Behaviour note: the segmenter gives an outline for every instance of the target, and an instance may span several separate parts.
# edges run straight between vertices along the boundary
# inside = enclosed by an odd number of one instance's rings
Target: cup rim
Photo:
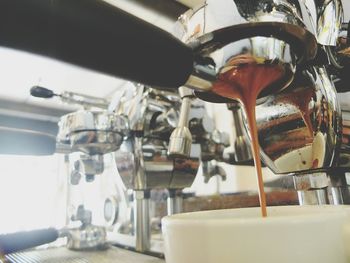
[[[286,224],[290,225],[291,224],[305,223],[306,218],[308,223],[312,223],[328,221],[331,219],[341,218],[346,216],[350,217],[350,206],[342,205],[343,206],[321,205],[319,206],[275,206],[267,207],[268,215],[266,218],[261,217],[260,207],[240,208],[216,210],[212,210],[195,212],[184,213],[167,216],[162,219],[162,226],[173,225],[185,225],[190,227],[204,225],[210,226],[213,225],[218,226],[233,225],[231,226],[240,225],[253,225]],[[242,216],[234,217],[234,213],[238,215],[242,211],[249,214],[247,217]],[[285,214],[290,211],[293,214]],[[227,216],[231,214],[233,216]]]

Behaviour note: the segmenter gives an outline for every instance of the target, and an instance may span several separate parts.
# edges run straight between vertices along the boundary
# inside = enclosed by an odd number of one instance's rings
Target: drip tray
[[[77,251],[72,251],[65,248],[52,248],[44,250],[34,250],[11,254],[6,256],[4,261],[0,259],[0,263],[111,263],[109,262],[118,263],[165,263],[165,261],[161,259],[114,247],[108,249],[103,251],[83,251],[85,252]]]

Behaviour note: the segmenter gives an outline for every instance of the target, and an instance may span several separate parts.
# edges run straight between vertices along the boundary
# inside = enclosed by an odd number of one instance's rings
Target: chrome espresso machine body
[[[129,83],[116,92],[115,103],[111,103],[109,110],[87,110],[79,111],[63,116],[59,124],[58,148],[65,149],[70,155],[71,171],[69,183],[72,190],[82,184],[81,191],[89,191],[84,195],[92,195],[94,191],[85,185],[92,184],[101,177],[112,176],[121,178],[116,185],[116,195],[105,200],[104,207],[104,217],[106,222],[97,228],[105,235],[104,242],[112,242],[124,246],[130,247],[142,252],[148,251],[162,253],[162,245],[159,226],[153,222],[151,191],[156,189],[167,190],[167,213],[163,214],[158,213],[158,217],[181,212],[182,198],[181,192],[183,188],[190,187],[203,164],[204,168],[202,174],[207,177],[216,175],[219,169],[215,161],[223,161],[223,150],[229,145],[227,135],[214,129],[214,122],[208,115],[204,103],[190,96],[188,107],[183,110],[183,99],[176,93],[157,90]],[[190,152],[181,155],[177,152],[171,156],[170,138],[178,126],[182,128],[181,124],[189,128],[189,134]],[[91,213],[97,212],[86,210],[84,203],[75,205],[75,211],[71,217],[72,222],[78,220],[82,222],[81,231],[85,230],[87,225],[91,226]],[[109,171],[109,175],[104,174],[104,163],[112,153],[116,170]],[[173,142],[174,149],[181,149],[182,137],[177,137],[178,142]],[[68,245],[74,249],[79,248]],[[95,188],[101,187],[97,184]]]
[[[112,154],[122,182],[121,193],[125,198],[116,201],[115,207],[124,202],[124,212],[119,211],[115,222],[110,229],[120,245],[132,247],[141,252],[154,251],[149,210],[151,189],[168,189],[168,215],[181,211],[181,190],[192,183],[203,160],[206,168],[214,160],[223,160],[223,150],[228,141],[208,121],[203,104],[194,97],[217,103],[226,103],[234,113],[236,125],[243,124],[239,130],[240,144],[236,143],[236,149],[242,149],[242,154],[236,153],[236,159],[248,159],[249,155],[244,147],[249,146],[244,115],[240,117],[236,102],[221,97],[211,92],[214,83],[231,67],[230,60],[241,55],[249,55],[255,58],[257,64],[268,65],[277,63],[283,67],[285,74],[281,81],[260,94],[256,108],[258,129],[262,160],[274,173],[292,175],[299,195],[300,204],[350,203],[346,178],[349,165],[349,124],[339,102],[339,92],[348,90],[346,81],[350,71],[348,64],[350,42],[340,0],[207,0],[204,4],[188,11],[179,18],[174,33],[185,45],[181,45],[168,35],[162,35],[158,29],[153,31],[160,36],[159,43],[166,39],[173,41],[184,52],[179,56],[165,44],[157,46],[158,41],[146,42],[151,38],[143,32],[128,35],[125,29],[121,38],[116,26],[126,24],[119,21],[118,16],[125,18],[133,28],[149,28],[134,18],[127,20],[128,16],[100,1],[84,1],[85,9],[75,6],[69,6],[87,18],[77,21],[75,16],[60,16],[72,2],[58,2],[52,15],[56,20],[55,51],[62,49],[60,53],[38,47],[35,42],[52,45],[51,30],[46,40],[36,33],[37,29],[30,31],[24,22],[21,26],[33,33],[32,37],[43,41],[29,41],[24,37],[12,38],[12,34],[21,33],[22,27],[17,27],[9,33],[0,29],[0,44],[30,51],[117,76],[160,87],[160,90],[131,85],[117,95],[115,105],[107,110],[97,111],[87,110],[73,113],[62,118],[58,140],[60,144],[68,146],[68,152],[80,152],[84,153],[73,163],[72,184],[80,183],[83,172],[87,183],[96,180],[96,175],[103,172],[105,154]],[[80,220],[83,227],[91,224],[89,210],[79,206],[73,219]],[[79,22],[84,21],[82,28],[86,29],[91,17],[100,22],[91,25],[91,31],[79,30]],[[98,42],[87,41],[92,31],[99,35]],[[34,15],[47,7],[45,1],[42,9],[33,4]],[[126,48],[130,48],[135,56],[124,55]],[[65,21],[73,22],[78,27],[68,27]],[[11,1],[4,6],[16,10]],[[100,43],[104,43],[98,52],[94,52]],[[118,220],[126,215],[126,219],[121,224]],[[163,53],[153,56],[157,49]],[[34,16],[25,21],[36,21]],[[170,93],[167,87],[176,89]],[[105,15],[110,19],[99,19]],[[128,190],[132,190],[132,195],[128,195]],[[109,201],[107,207],[114,203]]]
[[[204,72],[212,72],[215,77],[225,68],[224,63],[231,57],[240,54],[251,54],[264,60],[282,62],[293,74],[277,87],[273,87],[266,93],[261,95],[256,108],[259,139],[262,160],[275,174],[293,174],[295,187],[298,192],[300,204],[341,204],[350,202],[348,186],[345,178],[348,168],[348,125],[339,103],[337,90],[344,91],[348,90],[344,81],[346,75],[348,54],[347,49],[349,41],[344,36],[344,28],[348,28],[344,20],[342,2],[337,0],[331,1],[226,1],[209,1],[197,10],[190,10],[181,17],[178,23],[177,34],[183,41],[198,48],[198,53],[205,57],[208,64],[200,67],[207,70],[198,71],[202,86],[211,87],[210,83]],[[225,103],[225,99],[199,89],[195,94],[204,100]],[[292,25],[296,25],[307,30],[312,36],[296,30]],[[277,35],[273,28],[279,28],[285,35]],[[233,35],[235,27],[240,28],[240,34]],[[306,42],[298,46],[297,38]],[[254,34],[249,30],[250,26],[254,28]],[[301,63],[302,59],[311,61],[306,63]],[[317,41],[318,48],[312,38],[314,37]],[[229,44],[228,39],[235,41]]]

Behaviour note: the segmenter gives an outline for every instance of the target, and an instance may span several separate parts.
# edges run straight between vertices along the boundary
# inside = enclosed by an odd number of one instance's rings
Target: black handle
[[[47,229],[37,230],[22,232],[12,233],[10,234],[0,235],[0,254],[7,254],[34,247],[52,242],[56,240],[59,236],[58,231],[52,227]]]
[[[103,1],[91,0],[0,0],[0,45],[46,56],[87,68],[133,81],[162,87],[177,88],[185,83],[192,71],[193,63],[192,50],[170,34]]]
[[[0,154],[30,155],[51,155],[55,153],[56,149],[56,140],[54,136],[48,134],[35,131],[13,128],[4,127],[0,127]]]
[[[33,86],[30,90],[30,91],[31,96],[42,98],[51,98],[56,95],[53,91],[46,88],[45,88],[38,86]]]

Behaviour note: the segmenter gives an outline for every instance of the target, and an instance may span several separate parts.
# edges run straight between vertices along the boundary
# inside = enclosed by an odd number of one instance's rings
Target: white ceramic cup
[[[163,218],[162,225],[166,263],[341,263],[350,262],[350,206],[286,206],[284,207],[268,207],[268,218],[262,218],[260,214],[260,208],[247,208],[198,212],[179,214]]]

